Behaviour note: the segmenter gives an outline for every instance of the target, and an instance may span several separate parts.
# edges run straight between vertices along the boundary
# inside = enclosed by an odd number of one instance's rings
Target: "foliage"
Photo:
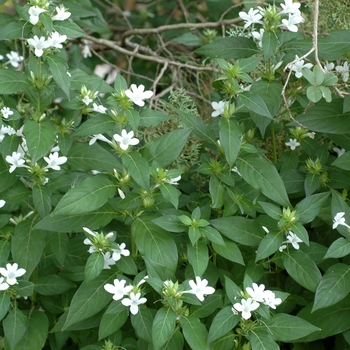
[[[341,29],[317,40],[317,25],[312,38],[300,33],[306,17],[317,24],[317,12],[289,0],[260,7],[231,6],[231,1],[178,2],[175,10],[171,3],[123,2],[124,12],[117,1],[32,0],[2,4],[11,13],[1,13],[0,46],[0,292],[1,348],[13,350],[28,349],[152,349],[156,350],[209,349],[349,349],[350,237],[348,191],[350,165],[348,68],[349,30]],[[226,26],[227,31],[220,34],[213,29]],[[170,53],[176,47],[180,55]]]

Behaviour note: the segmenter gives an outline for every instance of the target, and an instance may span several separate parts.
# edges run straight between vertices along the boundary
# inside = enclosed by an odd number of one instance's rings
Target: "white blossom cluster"
[[[276,309],[276,306],[282,303],[281,299],[276,297],[275,293],[269,290],[265,290],[265,284],[258,285],[254,282],[251,287],[246,287],[246,293],[247,293],[246,297],[242,299],[240,303],[235,303],[232,308],[233,313],[241,312],[242,318],[246,320],[251,318],[252,315],[251,312],[257,310],[261,303],[273,309]]]
[[[8,60],[4,64],[5,67],[10,64],[12,67],[17,68],[18,68],[20,64],[24,59],[24,57],[20,55],[16,52],[14,51],[10,51],[10,53],[7,53],[6,56]],[[4,60],[5,57],[2,55],[0,55],[0,61]]]
[[[17,281],[17,277],[19,277],[23,276],[26,272],[26,270],[22,268],[18,268],[18,264],[17,263],[13,263],[13,264],[8,263],[7,265],[6,263],[6,268],[2,267],[0,267],[0,273],[3,277],[0,277],[0,291],[7,290],[10,286],[18,283]]]

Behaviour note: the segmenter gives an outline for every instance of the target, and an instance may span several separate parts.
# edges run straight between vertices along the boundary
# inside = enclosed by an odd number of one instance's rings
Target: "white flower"
[[[130,89],[126,90],[125,91],[126,96],[134,103],[142,108],[145,104],[144,99],[147,99],[152,97],[153,96],[153,92],[149,90],[145,91],[144,92],[145,86],[141,83],[138,87],[134,84],[131,84],[131,91]]]
[[[336,68],[335,68],[337,72],[340,72],[343,80],[343,82],[347,82],[349,77],[349,68],[348,63],[346,60],[343,65],[344,66],[340,65],[336,66]]]
[[[117,190],[119,195],[121,198],[121,199],[125,199],[126,197],[124,193],[121,189],[118,188]]]
[[[61,170],[60,165],[66,163],[68,157],[62,156],[60,158],[58,153],[59,152],[49,153],[49,157],[44,157],[44,160],[49,164],[45,167],[48,168],[50,168],[54,170]]]
[[[0,289],[1,291],[5,290],[9,288],[9,284],[5,282],[4,281],[4,277],[0,277]]]
[[[93,105],[93,109],[94,111],[99,113],[106,114],[106,112],[107,108],[102,105],[97,105],[95,102]]]
[[[44,36],[41,36],[40,39],[35,34],[34,38],[31,38],[27,40],[28,44],[33,47],[34,47],[35,51],[34,52],[37,57],[41,57],[43,53],[43,50],[50,47],[51,45],[51,40],[46,40]]]
[[[3,124],[2,123],[0,130],[0,142],[2,142],[5,136],[8,135],[12,135],[16,134],[16,131],[10,126],[6,126]]]
[[[327,60],[326,63],[323,68],[324,68],[325,72],[329,72],[333,70],[335,66],[333,62],[330,62],[330,64]]]
[[[272,291],[268,290],[266,290],[264,296],[264,304],[268,306],[273,309],[276,309],[276,306],[282,303],[282,301],[280,298],[276,298],[274,293]]]
[[[24,60],[24,57],[19,55],[17,52],[13,51],[12,51],[8,54],[6,54],[7,58],[9,59],[8,63],[10,63],[14,68],[18,68],[19,67],[19,63]]]
[[[11,166],[9,170],[10,174],[11,173],[18,167],[28,167],[25,165],[25,161],[23,158],[23,154],[20,152],[13,152],[11,156],[10,155],[6,156],[5,161],[12,165]]]
[[[262,47],[262,38],[263,40],[264,29],[262,28],[261,27],[260,32],[254,31],[253,30],[252,35],[258,42],[258,46],[261,47]]]
[[[197,298],[201,301],[204,301],[204,295],[214,294],[215,290],[213,287],[207,286],[208,282],[206,279],[201,280],[200,276],[196,276],[196,283],[193,279],[189,281],[189,287],[190,285],[191,289],[192,290],[186,291],[186,293],[195,294]]]
[[[61,49],[63,47],[62,44],[64,42],[67,40],[67,36],[65,35],[63,35],[59,34],[57,31],[52,33],[49,39],[49,42],[51,39],[50,46],[53,47]]]
[[[300,13],[297,13],[293,14],[289,14],[289,16],[288,20],[286,19],[282,19],[282,23],[284,23],[280,26],[285,26],[289,31],[293,32],[297,32],[298,30],[297,24],[304,22],[304,20]]]
[[[86,95],[82,98],[82,102],[86,105],[88,105],[94,100],[92,99],[87,95]]]
[[[350,226],[346,224],[345,217],[344,219],[345,212],[338,212],[334,217],[333,221],[333,225],[332,228],[334,229],[339,225],[345,226],[346,227],[350,229]]]
[[[26,270],[22,268],[19,268],[18,270],[18,264],[16,263],[12,264],[12,266],[10,263],[6,264],[6,269],[1,267],[0,270],[0,274],[5,277],[6,277],[6,283],[10,285],[13,285],[18,283],[17,281],[17,277],[19,277],[25,274],[26,272]]]
[[[3,60],[4,58],[4,56],[2,55],[0,55],[0,60]]]
[[[243,299],[242,298],[241,303],[235,303],[233,306],[234,309],[240,312],[242,312],[242,318],[246,319],[246,320],[250,318],[251,316],[251,311],[253,311],[257,309],[260,305],[258,302],[252,300],[254,299],[251,298],[246,299],[248,300]]]
[[[44,12],[46,12],[46,10],[41,8],[37,6],[31,6],[28,11],[29,16],[30,14],[29,22],[34,25],[36,25],[38,23],[39,19],[39,15]]]
[[[146,303],[147,299],[143,297],[141,299],[141,293],[139,292],[135,294],[134,292],[131,292],[129,295],[130,298],[126,298],[122,299],[121,303],[125,306],[130,306],[130,312],[134,315],[136,315],[138,313],[138,309],[139,309],[138,305]]]
[[[280,253],[281,252],[287,248],[287,245],[283,244],[285,245],[281,245],[279,248]]]
[[[211,103],[212,107],[214,110],[211,115],[213,117],[217,117],[223,114],[224,114],[225,106],[226,105],[225,101],[222,101],[216,102],[215,101]]]
[[[237,167],[238,166],[234,166],[231,170],[231,171],[237,173],[241,178],[242,176]]]
[[[1,199],[0,202],[0,208],[4,207],[4,206],[6,203],[6,201]]]
[[[84,58],[91,57],[92,57],[92,55],[89,45],[86,44],[83,48],[82,50],[82,54]]]
[[[253,283],[252,286],[254,288],[248,287],[246,289],[247,293],[250,295],[253,300],[259,302],[263,302],[266,291],[265,290],[265,285],[263,284],[262,283],[259,287],[256,283]]]
[[[301,78],[303,76],[302,72],[302,68],[306,67],[310,69],[314,66],[310,63],[308,63],[304,64],[304,60],[300,60],[299,61],[299,57],[296,54],[296,60],[298,60],[298,61],[293,64],[292,66],[288,65],[288,67],[294,71],[297,78]]]
[[[300,8],[300,3],[296,2],[293,3],[293,0],[285,0],[285,4],[280,4],[280,6],[284,9],[279,13],[281,14],[285,13],[287,14],[291,14],[300,13],[299,6]]]
[[[269,231],[267,227],[263,226],[262,225],[263,230],[267,233],[269,233]]]
[[[125,249],[126,245],[127,244],[124,243],[120,244],[118,249],[112,249],[113,251],[112,258],[116,261],[120,260],[121,259],[121,255],[125,256],[129,256],[130,255],[130,251],[127,249]]]
[[[289,142],[287,142],[284,144],[292,149],[290,150],[295,150],[296,148],[296,147],[300,146],[300,143],[295,139],[289,139]]]
[[[111,141],[106,138],[106,137],[101,134],[96,134],[98,135],[92,135],[94,136],[90,139],[89,144],[90,145],[94,144],[97,140],[102,140],[100,141],[106,142],[110,144],[112,143]]]
[[[298,250],[299,248],[299,243],[303,242],[298,236],[291,231],[290,230],[288,236],[287,234],[287,239],[286,243],[291,243],[294,248]]]
[[[117,262],[111,257],[111,253],[109,252],[105,252],[104,254],[103,252],[104,261],[104,265],[103,269],[110,269],[110,266],[115,264]]]
[[[182,180],[181,179],[181,175],[174,178],[166,179],[165,178],[165,182],[166,182],[172,185],[178,185],[178,181]]]
[[[336,154],[337,152],[337,157],[339,157],[343,155],[346,151],[346,150],[342,148],[334,147],[333,150]]]
[[[132,290],[133,286],[131,285],[129,285],[125,287],[126,280],[121,280],[115,279],[112,286],[112,284],[105,284],[104,287],[105,290],[110,293],[113,294],[113,299],[116,301],[122,299],[124,295],[128,293]]]
[[[239,12],[239,17],[241,17],[245,22],[244,28],[246,28],[250,26],[251,24],[256,23],[261,23],[260,18],[261,20],[262,16],[259,11],[259,10],[251,8],[250,8],[248,12],[249,13],[243,12]]]
[[[6,107],[4,106],[1,110],[1,112],[4,118],[7,119],[11,114],[12,116],[14,112],[8,107]]]
[[[63,21],[67,19],[71,16],[71,13],[67,11],[66,10],[64,7],[60,8],[61,7],[56,7],[56,10],[57,14],[52,17],[52,21]]]
[[[134,132],[133,131],[127,132],[124,128],[121,133],[121,135],[117,134],[113,135],[114,140],[119,143],[119,145],[123,150],[127,150],[130,145],[136,145],[139,143],[139,139],[135,138],[133,138],[134,134]]]

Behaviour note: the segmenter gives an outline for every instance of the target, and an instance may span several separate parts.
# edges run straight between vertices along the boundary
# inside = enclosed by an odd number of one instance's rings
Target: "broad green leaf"
[[[116,265],[118,269],[125,274],[132,275],[137,275],[138,271],[136,264],[134,260],[131,256],[123,256],[122,259],[118,260],[116,263]]]
[[[241,135],[241,131],[238,123],[234,120],[228,120],[225,118],[220,118],[219,125],[219,136],[220,144],[224,151],[226,159],[230,167],[234,166],[235,161],[240,150],[241,141],[240,139]]]
[[[16,346],[22,338],[26,331],[27,327],[27,318],[22,311],[17,308],[13,308],[2,322],[4,331],[5,339],[8,342],[10,350],[14,350]]]
[[[187,252],[188,260],[193,269],[195,276],[202,276],[206,270],[208,265],[209,258],[207,245],[202,241],[198,240],[194,245],[188,244],[187,248]]]
[[[5,94],[21,93],[28,88],[30,88],[30,86],[26,80],[25,75],[21,72],[10,69],[1,69],[0,72],[0,94],[2,94],[7,95]]]
[[[116,273],[113,273],[109,270],[105,270],[97,277],[93,281],[87,282],[83,282],[72,298],[66,321],[63,326],[62,330],[66,329],[78,322],[86,319],[96,314],[104,308],[110,301],[113,296],[104,290],[104,285],[113,281],[116,277]]]
[[[50,247],[52,252],[54,256],[62,266],[64,265],[64,261],[68,251],[68,246],[70,242],[69,238],[67,234],[55,231],[55,232],[50,234],[50,239],[51,237],[50,243]]]
[[[271,31],[264,31],[262,39],[262,48],[264,57],[264,61],[267,62],[269,58],[273,55],[276,49],[279,44],[278,40],[277,35],[274,31],[270,32]]]
[[[197,241],[198,241],[201,236],[201,233],[200,228],[196,227],[190,226],[188,230],[188,235],[192,245],[195,245]]]
[[[209,350],[209,345],[206,340],[208,337],[208,333],[205,326],[200,321],[198,318],[189,316],[191,317],[180,317],[180,323],[184,337],[187,342],[192,349]]]
[[[262,202],[260,201],[258,202],[266,214],[272,218],[276,220],[280,220],[282,217],[282,211],[280,207],[271,203],[267,202]]]
[[[210,226],[205,226],[207,227],[201,227],[200,230],[202,236],[206,238],[213,243],[215,243],[219,245],[225,245],[225,243],[221,235],[217,230]]]
[[[150,109],[144,107],[140,112],[140,121],[139,125],[144,127],[148,127],[157,126],[162,123],[172,118],[168,115],[159,111]],[[117,75],[120,76],[120,75],[121,74]]]
[[[94,253],[92,253],[89,257],[85,266],[85,269],[84,274],[85,278],[84,281],[87,282],[91,281],[99,275],[103,269],[104,265],[104,257],[102,253],[98,252]]]
[[[56,130],[52,122],[44,120],[44,121],[39,123],[33,120],[26,119],[23,132],[26,138],[28,148],[33,164],[35,164],[39,159],[48,154],[54,145],[55,141],[56,134]]]
[[[211,225],[213,226],[220,232],[231,240],[244,245],[253,246],[258,246],[264,236],[264,232],[260,225],[256,221],[242,217],[238,216],[231,216],[229,217],[223,217],[216,219],[210,220]]]
[[[226,238],[224,238],[224,240],[225,246],[214,243],[212,243],[213,248],[217,254],[229,260],[237,263],[243,265],[245,265],[242,254],[236,243]]]
[[[149,166],[146,160],[142,157],[140,153],[134,152],[130,152],[122,155],[122,161],[124,166],[128,171],[133,179],[139,186],[145,190],[150,191],[150,173]]]
[[[257,52],[257,47],[254,41],[250,39],[243,37],[235,36],[237,37],[229,37],[217,40],[209,44],[205,45],[200,48],[195,50],[194,52],[201,55],[213,58],[232,59],[237,59],[249,57],[255,55]]]
[[[115,92],[116,91],[101,78],[96,75],[92,74],[90,75],[82,70],[78,69],[79,68],[75,68],[70,70],[71,76],[71,88],[75,90],[80,91],[82,86],[84,85],[92,91],[97,91],[103,93]],[[65,22],[60,22],[63,23]]]
[[[248,110],[269,118],[273,118],[263,99],[258,95],[253,93],[254,92],[247,91],[249,92],[244,92],[238,95],[239,106],[240,105],[242,105],[249,109]]]
[[[234,314],[230,306],[228,306],[219,311],[217,315],[214,318],[209,329],[208,340],[209,344],[215,340],[218,339],[227,333],[232,329],[239,323],[241,316],[238,314]]]
[[[0,181],[0,193],[6,190],[14,184],[18,179],[17,175],[16,175],[13,173],[9,173],[9,164],[7,163],[0,157],[0,176],[2,181]],[[5,157],[7,156],[3,154],[4,158]]]
[[[39,230],[34,228],[34,223],[27,219],[28,220],[23,221],[16,225],[13,236],[11,242],[11,251],[14,261],[18,264],[20,268],[26,269],[26,274],[22,277],[26,280],[30,279],[31,274],[38,264],[40,260],[44,249],[46,245],[46,238],[47,234],[45,231]]]
[[[39,278],[35,281],[34,286],[35,291],[42,295],[47,295],[45,296],[54,295],[60,295],[69,290],[70,289],[75,287],[75,284],[65,278],[61,277],[61,276],[53,274],[51,274]]]
[[[317,288],[315,296],[314,305],[312,311],[313,312],[319,309],[327,307],[335,304],[346,297],[350,291],[350,270],[349,266],[341,263],[335,264],[329,268],[323,276]]]
[[[184,339],[182,334],[179,328],[176,328],[169,338],[168,339],[166,343],[163,347],[162,350],[183,350],[184,346]]]
[[[305,244],[309,245],[309,234],[305,227],[301,224],[298,222],[291,224],[290,230],[298,236]]]
[[[169,132],[159,137],[152,141],[148,142],[142,150],[143,156],[147,159],[150,164],[155,161],[162,167],[166,167],[176,160],[179,155],[184,147],[191,132],[191,129],[185,128],[187,129],[180,129]]]
[[[32,282],[21,280],[19,280],[13,287],[13,288],[18,296],[27,297],[32,295],[34,290],[34,285]]]
[[[8,311],[11,304],[11,301],[10,296],[8,293],[1,291],[0,294],[0,321],[5,317]]]
[[[290,276],[298,283],[302,286],[311,291],[315,292],[320,281],[322,276],[318,268],[314,262],[308,255],[301,251],[290,248],[289,251],[283,251],[282,260],[285,268]]]
[[[11,244],[10,241],[0,240],[0,266],[5,266],[8,260],[11,248]],[[7,225],[8,221],[8,219],[6,223]]]
[[[79,127],[74,133],[73,135],[76,136],[87,136],[99,134],[112,130],[116,124],[116,123],[110,116],[103,114],[98,114],[89,119],[81,125]]]
[[[262,259],[266,258],[275,253],[282,244],[284,238],[282,234],[271,232],[270,232],[266,234],[266,235],[260,243],[257,251],[255,260],[256,262]]]
[[[8,39],[17,39],[23,37],[27,38],[31,30],[29,26],[25,25],[25,21],[20,21],[16,19],[12,18],[12,22],[5,25],[0,29],[0,38],[1,40]],[[3,0],[2,0],[1,2],[7,2]]]
[[[325,203],[329,196],[329,192],[325,192],[327,193],[322,193],[309,196],[305,198],[301,201],[295,206],[296,214],[298,223],[303,225],[310,222],[317,216],[319,212],[323,207]]]
[[[276,341],[287,342],[297,342],[297,340],[303,337],[315,332],[320,331],[319,327],[316,327],[310,323],[299,317],[286,314],[282,313],[278,313],[266,321],[266,325],[271,333],[272,332],[273,339]]]
[[[54,54],[50,55],[46,55],[46,59],[53,77],[53,78],[59,87],[63,90],[69,100],[70,97],[70,78],[68,74],[67,75],[68,70],[68,66],[66,60],[59,56]]]
[[[193,295],[191,295],[192,299],[194,297],[196,304],[192,303],[192,305],[190,309],[190,313],[191,317],[204,318],[214,314],[217,309],[219,308],[221,309],[223,305],[223,297],[220,290],[220,292],[218,293],[206,296],[203,302],[201,302]]]
[[[316,103],[321,100],[322,96],[322,92],[320,88],[321,87],[309,86],[306,91],[308,99],[312,102]]]
[[[45,217],[46,216],[50,213],[51,209],[51,196],[52,194],[50,188],[46,186],[42,186],[38,185],[33,187],[32,195],[33,197],[33,201],[35,208],[38,212],[41,217]]]
[[[121,74],[117,74],[116,78],[114,82],[114,86],[115,90],[119,93],[124,91],[128,89],[128,84],[125,79]]]
[[[283,182],[275,167],[265,159],[255,154],[248,154],[237,158],[236,165],[244,180],[254,188],[259,189],[267,197],[279,204],[288,207],[289,205],[289,199]]]
[[[350,152],[345,152],[345,153],[336,159],[332,164],[333,165],[341,169],[346,170],[350,170]]]
[[[277,343],[273,340],[273,337],[266,327],[265,329],[251,330],[249,332],[247,338],[249,339],[252,350],[279,350],[280,348]]]
[[[350,254],[350,242],[349,240],[342,237],[340,237],[332,243],[329,247],[325,256],[324,255],[324,259],[331,258],[340,258],[346,256]]]
[[[157,312],[154,318],[152,328],[152,334],[153,346],[155,350],[160,349],[166,343],[173,333],[175,328],[177,315],[171,308],[161,307]]]
[[[161,185],[160,183],[160,188],[163,198],[168,201],[177,209],[178,207],[178,203],[181,192],[178,190],[177,190],[175,186],[168,183],[162,183]]]
[[[212,204],[212,208],[220,208],[222,207],[224,203],[224,199],[225,191],[226,187],[224,186],[223,182],[219,180],[217,176],[213,174],[210,178],[209,183],[209,192],[211,196]]]
[[[173,215],[165,215],[152,220],[152,222],[153,222],[160,227],[170,232],[182,232],[187,231],[187,227],[183,224],[182,223],[178,217],[179,216]]]
[[[108,200],[110,198],[114,196],[117,187],[106,177],[98,175],[99,176],[92,176],[87,178],[78,186],[68,190],[57,205],[52,214],[53,216],[60,215],[65,215],[84,214],[102,207]]]
[[[150,309],[141,306],[140,308],[139,306],[139,311],[136,315],[132,315],[131,318],[131,323],[136,332],[137,336],[149,343],[152,343],[152,327],[154,319],[153,318],[153,314]]]
[[[61,35],[65,35],[70,39],[72,39],[80,37],[86,35],[86,33],[76,24],[72,21],[55,21],[54,25],[54,29],[60,33]]]
[[[127,308],[119,302],[112,301],[112,302],[109,306],[106,311],[103,315],[100,322],[99,329],[99,340],[100,340],[110,335],[115,332],[122,327],[127,320],[129,315]]]
[[[28,324],[27,329],[24,335],[18,343],[15,348],[15,350],[30,349],[43,349],[47,340],[49,329],[49,323],[48,318],[45,313],[36,310],[32,310],[28,315]]]
[[[226,335],[216,340],[211,343],[211,350],[232,350],[232,344],[234,344],[236,336],[235,335],[233,332],[228,332]]]

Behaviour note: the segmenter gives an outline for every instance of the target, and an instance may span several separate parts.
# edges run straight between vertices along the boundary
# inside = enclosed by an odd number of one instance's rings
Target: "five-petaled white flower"
[[[343,82],[347,82],[349,78],[349,68],[348,61],[345,61],[343,65],[339,65],[335,68],[337,72],[341,73],[342,78]]]
[[[130,298],[126,298],[122,299],[121,303],[125,306],[130,306],[130,312],[134,315],[136,315],[138,312],[139,307],[138,306],[147,302],[147,299],[143,297],[141,299],[141,293],[139,292],[135,294],[134,292],[131,292],[129,295]]]
[[[126,245],[127,244],[123,243],[118,246],[120,247],[116,249],[112,249],[113,251],[112,258],[116,261],[120,260],[121,259],[121,255],[125,256],[129,256],[130,255],[130,251],[127,249],[125,249]]]
[[[211,103],[212,107],[214,110],[211,115],[213,117],[217,117],[223,114],[224,114],[225,107],[226,103],[227,102],[223,101],[216,102],[215,101]]]
[[[241,11],[243,12],[239,12],[239,17],[241,17],[245,22],[244,28],[246,28],[250,26],[251,24],[256,23],[261,23],[260,18],[261,20],[262,16],[259,10],[257,9],[250,8],[248,12],[248,13]]]
[[[323,68],[324,68],[325,72],[329,72],[333,70],[335,66],[333,62],[330,62],[326,61],[326,62]]]
[[[247,320],[248,319],[251,317],[251,311],[253,311],[257,309],[260,305],[258,302],[252,300],[254,299],[251,298],[246,299],[248,300],[242,298],[241,303],[235,303],[233,306],[234,309],[242,313],[242,318]]]
[[[299,14],[300,12],[300,10],[299,9],[301,4],[297,2],[294,2],[293,4],[293,0],[285,0],[285,4],[282,4],[281,2],[280,6],[284,9],[279,13],[281,14],[285,13],[286,14]]]
[[[144,99],[147,99],[152,97],[153,96],[153,92],[149,90],[145,91],[144,92],[145,86],[141,83],[137,88],[136,84],[131,84],[131,91],[130,89],[126,90],[125,91],[126,96],[134,103],[142,108],[145,104]]]
[[[281,304],[282,302],[283,301],[279,298],[276,298],[275,293],[269,290],[266,290],[264,294],[264,301],[263,303],[273,309],[276,309],[276,306]]]
[[[8,107],[6,107],[4,106],[1,110],[1,112],[4,118],[7,119],[11,114],[12,116],[14,112]]]
[[[54,152],[49,154],[49,157],[44,157],[44,160],[49,164],[45,167],[48,168],[50,168],[54,170],[59,170],[62,168],[59,166],[67,162],[67,157],[63,156],[59,157],[59,156],[58,152]]]
[[[105,284],[104,287],[105,290],[110,293],[113,294],[113,298],[115,301],[119,300],[123,298],[125,294],[129,293],[133,288],[133,286],[131,285],[125,286],[126,280],[122,280],[114,279],[114,280],[113,284]]]
[[[258,46],[262,48],[262,43],[263,35],[265,30],[262,27],[259,32],[255,31],[252,32],[252,36],[258,41]]]
[[[333,225],[332,227],[333,229],[337,228],[338,225],[341,225],[347,227],[349,230],[350,228],[350,226],[346,224],[346,221],[344,217],[345,213],[346,212],[338,212],[334,217],[333,221]]]
[[[201,301],[204,301],[204,296],[206,295],[213,294],[215,291],[214,287],[208,286],[208,281],[205,279],[201,280],[200,276],[196,276],[196,283],[193,279],[189,281],[189,287],[190,285],[191,289],[192,290],[186,291],[186,293],[195,294],[197,298]]]
[[[93,103],[93,109],[94,111],[99,113],[106,114],[106,112],[107,108],[102,105],[98,105],[95,103]]]
[[[92,99],[87,95],[86,95],[82,98],[82,102],[86,105],[88,105],[94,100]]]
[[[30,14],[29,21],[30,23],[34,25],[36,25],[38,23],[39,19],[39,15],[44,12],[46,12],[46,10],[37,6],[31,6],[28,11],[29,16]]]
[[[67,40],[67,36],[66,35],[62,35],[56,31],[52,33],[49,39],[50,43],[50,46],[53,47],[61,49],[63,47],[62,44],[64,42]]]
[[[10,63],[14,68],[18,68],[19,67],[19,63],[24,60],[24,57],[19,55],[17,52],[13,51],[9,52],[11,53],[6,54],[6,58],[7,57],[9,61],[6,64]]]
[[[22,268],[18,268],[18,264],[16,263],[12,264],[12,266],[10,263],[6,264],[6,269],[2,267],[0,267],[0,274],[6,278],[6,283],[10,285],[13,285],[18,283],[17,281],[17,277],[21,277],[22,276],[26,273],[26,270]]]
[[[287,19],[282,19],[282,25],[280,26],[286,27],[289,31],[293,32],[297,32],[298,30],[297,24],[304,22],[304,20],[302,16],[301,17],[300,13],[301,12],[293,14],[289,13],[289,18]]]
[[[23,153],[14,151],[11,156],[9,155],[5,157],[6,162],[7,162],[12,165],[11,166],[9,170],[10,174],[11,173],[18,167],[28,167],[25,165],[25,161],[23,158]]]
[[[255,283],[253,283],[252,286],[254,288],[248,287],[246,289],[247,292],[253,300],[259,302],[263,302],[265,297],[266,292],[265,289],[265,285],[263,284],[259,285],[259,286]]]
[[[293,69],[291,70],[295,72],[295,76],[298,78],[300,78],[303,76],[302,69],[302,68],[306,67],[310,69],[314,66],[310,63],[308,63],[304,64],[304,60],[300,60],[298,56],[296,54],[296,58],[297,62],[296,62],[292,65],[288,65],[288,68]]]
[[[296,147],[300,146],[300,143],[295,139],[289,139],[289,142],[287,142],[284,144],[292,149],[290,150],[295,150],[296,148]]]
[[[130,145],[136,145],[139,143],[139,139],[135,138],[132,137],[134,137],[134,133],[133,131],[127,132],[124,128],[121,133],[121,135],[117,134],[113,135],[114,140],[119,143],[120,148],[124,150],[127,150]]]
[[[4,277],[0,277],[0,291],[7,290],[9,288],[9,284],[5,282],[4,281]]]
[[[110,269],[110,266],[115,264],[117,262],[111,257],[111,253],[109,252],[104,252],[106,253],[102,253],[104,258],[104,264],[103,269]]]
[[[4,207],[4,206],[6,203],[6,201],[2,199],[0,201],[0,208]]]
[[[33,47],[35,48],[34,52],[37,57],[41,57],[43,55],[43,51],[51,46],[51,41],[50,39],[46,40],[47,39],[43,36],[42,35],[39,39],[37,35],[34,36],[34,37],[27,40],[28,44]]]
[[[68,11],[63,7],[56,7],[56,10],[57,14],[52,17],[52,21],[63,21],[67,19],[71,16],[71,13]]]
[[[289,231],[289,232],[286,238],[288,238],[287,239],[286,243],[288,243],[292,244],[293,247],[298,250],[299,248],[299,243],[303,242],[298,236],[291,231]]]

